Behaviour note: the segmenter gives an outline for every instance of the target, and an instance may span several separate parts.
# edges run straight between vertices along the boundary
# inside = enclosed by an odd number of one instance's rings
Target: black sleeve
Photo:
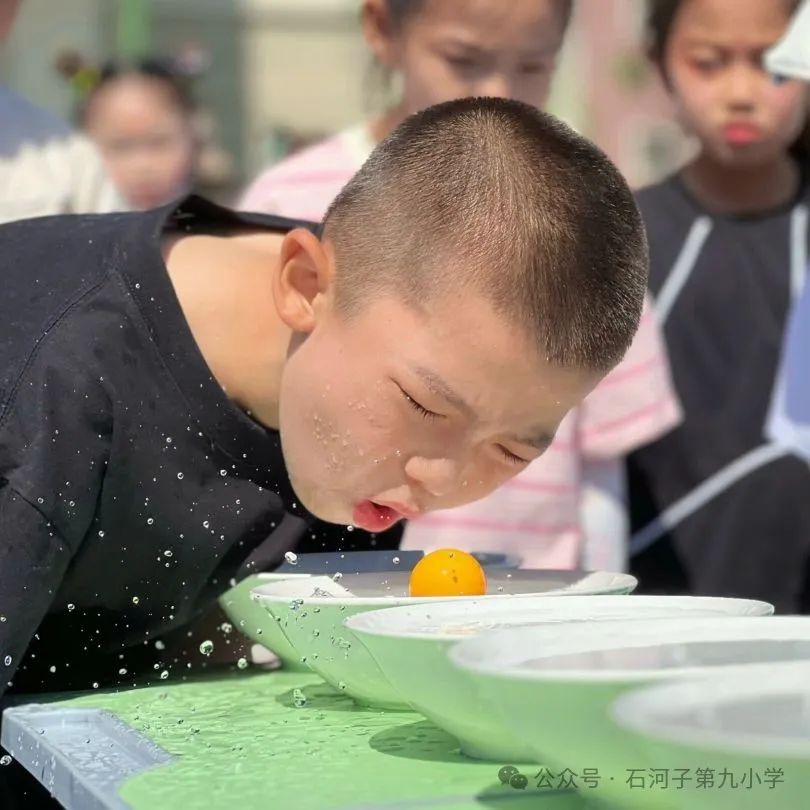
[[[30,642],[47,611],[67,569],[71,554],[54,527],[36,507],[25,500],[5,481],[0,481],[0,674],[0,696],[6,690]]]

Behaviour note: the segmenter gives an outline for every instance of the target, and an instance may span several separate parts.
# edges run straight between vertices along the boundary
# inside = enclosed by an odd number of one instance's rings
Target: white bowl
[[[447,655],[449,648],[463,638],[498,629],[531,625],[608,621],[620,619],[644,620],[690,616],[765,616],[773,613],[773,605],[747,600],[677,596],[561,596],[519,597],[494,600],[478,599],[461,602],[421,604],[367,612],[347,619],[345,625],[369,651],[387,680],[413,708],[458,739],[462,751],[475,756],[484,746],[496,759],[526,762],[533,760],[528,748],[521,753],[514,745],[514,736],[495,713],[481,711],[479,697],[467,673],[451,665]],[[506,741],[502,750],[498,750],[501,741]]]
[[[268,613],[267,623],[277,622],[289,642],[309,666],[334,687],[343,690],[360,704],[392,709],[407,709],[408,705],[384,676],[366,649],[357,642],[351,630],[343,626],[344,620],[356,614],[382,608],[429,602],[469,601],[472,597],[407,597],[410,571],[383,574],[347,574],[339,582],[351,595],[320,597],[311,595],[318,583],[298,581],[282,582],[256,589],[253,593]],[[626,593],[636,587],[637,581],[628,575],[602,572],[586,573],[566,571],[536,571],[521,569],[516,571],[488,570],[487,577],[491,594],[483,598],[496,601],[510,595]]]
[[[256,644],[260,644],[278,657],[283,667],[292,670],[309,670],[300,661],[300,656],[289,643],[277,624],[268,623],[266,611],[251,597],[251,591],[258,587],[285,580],[307,578],[311,574],[287,573],[274,572],[251,575],[221,596],[218,603],[233,625]]]
[[[776,664],[769,668],[727,677],[667,684],[635,690],[620,698],[611,708],[611,715],[619,727],[636,736],[645,753],[647,768],[676,770],[682,810],[758,810],[765,807],[807,808],[810,795],[810,665],[804,662],[798,664]]]
[[[672,795],[665,791],[637,790],[625,782],[644,761],[644,751],[637,738],[616,726],[609,717],[609,707],[623,692],[650,682],[744,670],[778,661],[810,660],[810,617],[779,617],[763,618],[705,618],[607,622],[526,627],[491,632],[460,642],[448,651],[451,662],[469,674],[481,699],[481,710],[496,713],[512,734],[511,739],[481,740],[475,755],[502,760],[532,752],[534,761],[580,773],[585,768],[597,769],[601,776],[600,785],[588,793],[623,807],[653,808],[672,807]]]

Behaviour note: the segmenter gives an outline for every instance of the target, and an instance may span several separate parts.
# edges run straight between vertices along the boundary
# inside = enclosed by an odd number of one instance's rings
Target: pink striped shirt
[[[576,568],[582,556],[583,534],[579,511],[583,465],[589,462],[619,458],[671,430],[680,421],[680,410],[672,384],[661,335],[648,300],[637,335],[625,358],[597,387],[581,405],[570,412],[563,421],[549,450],[512,480],[482,500],[456,509],[433,513],[408,524],[402,548],[436,548],[448,546],[470,550],[501,551],[521,556],[525,567]],[[248,189],[239,205],[244,209],[319,221],[336,195],[361,165],[373,147],[365,125],[346,131],[294,155],[263,173]]]

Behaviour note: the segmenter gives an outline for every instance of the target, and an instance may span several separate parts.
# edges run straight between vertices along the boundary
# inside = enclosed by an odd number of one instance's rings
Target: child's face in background
[[[401,73],[403,84],[403,105],[407,115],[437,103],[470,96],[484,96],[510,98],[541,108],[546,102],[557,57],[564,35],[560,0],[425,0],[418,11],[406,19],[401,27],[392,26],[369,37],[378,59]],[[375,5],[381,9],[380,18],[385,19],[384,0],[376,0]]]
[[[536,347],[480,296],[473,294],[436,301],[420,311],[392,298],[379,299],[348,320],[325,306],[314,329],[289,357],[282,378],[280,421],[285,457],[292,482],[302,503],[317,516],[330,522],[357,525],[372,531],[381,531],[400,518],[479,500],[512,477],[546,449],[566,413],[594,387],[601,374],[554,367],[541,360]]]
[[[112,79],[98,90],[91,100],[85,116],[85,128],[100,150],[110,177],[124,200],[131,208],[144,210],[164,204],[188,191],[196,155],[196,143],[188,113],[174,101],[171,90],[163,86],[159,80],[136,76]]]
[[[776,85],[763,68],[763,53],[780,39],[790,20],[791,4],[785,0],[684,0],[676,16],[665,48],[663,69],[683,123],[700,141],[704,154],[723,164],[744,166],[763,165],[784,155],[800,134],[807,116],[807,91],[802,83],[793,81]]]

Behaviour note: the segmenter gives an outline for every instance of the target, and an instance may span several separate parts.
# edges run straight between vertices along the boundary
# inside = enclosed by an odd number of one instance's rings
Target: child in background
[[[635,534],[630,548],[636,552],[633,568],[645,589],[755,598],[770,601],[782,612],[801,609],[810,556],[810,471],[807,464],[766,439],[766,424],[789,306],[803,288],[807,263],[809,202],[806,137],[808,95],[806,86],[794,80],[776,84],[762,65],[763,54],[783,35],[797,3],[785,0],[654,0],[650,6],[651,51],[676,105],[682,123],[699,141],[698,155],[678,173],[638,195],[651,245],[651,283],[685,414],[684,425],[655,444],[634,454],[630,464]]]
[[[63,121],[0,85],[0,223],[31,217],[68,213],[93,213],[113,211],[121,207],[112,185],[106,177],[101,160],[88,140],[75,132]],[[0,5],[0,45],[5,42],[15,19],[20,4],[19,0],[4,0]]]
[[[626,512],[623,494],[623,457],[631,450],[660,436],[676,424],[680,413],[671,388],[665,355],[655,322],[647,311],[634,343],[624,361],[561,426],[548,452],[502,489],[476,504],[408,522],[402,547],[428,549],[448,545],[473,550],[506,551],[519,555],[527,567],[589,567],[619,569],[626,567]],[[466,96],[495,96],[513,98],[541,109],[546,102],[556,63],[572,11],[572,0],[523,0],[509,4],[496,0],[367,0],[363,4],[363,31],[378,63],[402,74],[402,100],[384,116],[335,136],[292,157],[262,174],[244,194],[240,207],[319,221],[333,198],[360,167],[375,144],[406,115],[438,101]]]
[[[129,66],[109,64],[103,68],[80,105],[79,118],[82,128],[97,145],[110,176],[128,208],[144,210],[162,205],[185,194],[193,184],[199,146],[194,127],[194,103],[180,77],[167,65],[155,60],[148,60]]]

